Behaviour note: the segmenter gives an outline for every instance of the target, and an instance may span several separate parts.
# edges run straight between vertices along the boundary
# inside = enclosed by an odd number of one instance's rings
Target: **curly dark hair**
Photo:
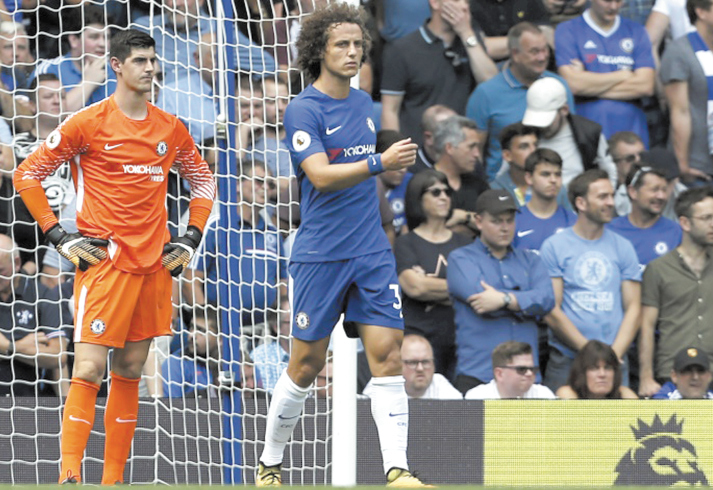
[[[367,15],[363,8],[353,6],[339,2],[335,2],[318,9],[303,22],[301,31],[297,41],[298,57],[297,63],[301,70],[305,72],[311,80],[315,80],[319,77],[321,70],[321,61],[329,39],[330,27],[336,24],[355,24],[359,26],[363,35],[363,52],[361,63],[365,62],[371,45],[371,37],[367,28]]]

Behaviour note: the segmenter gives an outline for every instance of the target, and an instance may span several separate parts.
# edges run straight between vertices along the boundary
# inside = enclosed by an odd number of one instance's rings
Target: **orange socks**
[[[102,481],[102,485],[113,485],[118,482],[123,483],[123,473],[129,454],[137,422],[139,399],[139,379],[127,379],[112,372],[110,389],[105,414],[105,425],[106,433],[104,471]]]
[[[65,403],[61,434],[61,470],[59,483],[68,478],[73,477],[81,482],[81,463],[90,433],[94,423],[96,399],[100,386],[78,378],[72,378],[70,388]]]

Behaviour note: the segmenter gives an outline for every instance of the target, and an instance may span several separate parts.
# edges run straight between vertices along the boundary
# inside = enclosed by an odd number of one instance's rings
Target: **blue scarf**
[[[694,31],[687,34],[691,46],[697,58],[706,77],[708,90],[707,109],[707,120],[708,136],[709,152],[713,154],[713,54],[697,31]]]

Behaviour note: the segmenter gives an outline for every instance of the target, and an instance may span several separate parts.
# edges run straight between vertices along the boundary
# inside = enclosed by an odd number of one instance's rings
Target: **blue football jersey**
[[[413,176],[413,174],[407,171],[402,182],[399,186],[392,189],[387,190],[386,196],[394,216],[393,221],[393,225],[398,236],[400,232],[401,227],[407,224],[405,210],[405,195],[408,184]]]
[[[556,211],[550,218],[544,219],[538,218],[531,212],[527,206],[520,207],[521,212],[516,215],[516,230],[512,246],[515,248],[527,249],[535,251],[539,251],[543,242],[549,237],[561,231],[566,228],[573,226],[577,219],[576,214],[559,206]]]
[[[555,51],[557,67],[569,65],[572,59],[580,60],[588,72],[607,73],[622,70],[635,70],[641,68],[655,68],[650,39],[644,27],[628,19],[618,16],[612,29],[605,31],[598,27],[587,10],[583,15],[557,26],[555,38],[556,47]],[[577,97],[576,113],[602,125],[604,134],[607,139],[618,131],[632,131],[640,136],[648,149],[648,128],[645,114],[636,100],[626,101],[598,98]]]
[[[287,135],[286,139],[292,158],[293,166],[299,182],[301,222],[295,241],[290,260],[294,262],[319,262],[343,260],[390,249],[390,245],[381,225],[376,183],[373,177],[351,187],[339,191],[321,192],[317,191],[301,167],[302,162],[315,153],[325,153],[331,165],[358,162],[375,153],[376,139],[376,129],[372,118],[372,102],[369,94],[352,88],[347,99],[335,99],[319,91],[310,85],[287,106],[284,122]]]
[[[622,216],[615,219],[607,225],[611,230],[629,240],[635,248],[638,257],[641,270],[643,271],[648,264],[655,259],[667,253],[680,245],[682,238],[682,230],[677,222],[661,216],[654,225],[648,228],[643,229],[635,226],[631,223],[628,216]]]

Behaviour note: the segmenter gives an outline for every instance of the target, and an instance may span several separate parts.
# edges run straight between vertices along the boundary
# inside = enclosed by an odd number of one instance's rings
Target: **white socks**
[[[408,398],[404,386],[404,377],[400,376],[374,377],[371,381],[372,386],[371,405],[372,415],[376,424],[380,442],[385,474],[390,469],[395,467],[408,470],[407,455],[408,428],[409,414]]]
[[[311,388],[302,388],[296,385],[289,377],[284,370],[274,388],[272,399],[268,413],[264,449],[259,460],[266,466],[274,466],[282,463],[285,446],[291,435],[299,419],[306,398]]]

